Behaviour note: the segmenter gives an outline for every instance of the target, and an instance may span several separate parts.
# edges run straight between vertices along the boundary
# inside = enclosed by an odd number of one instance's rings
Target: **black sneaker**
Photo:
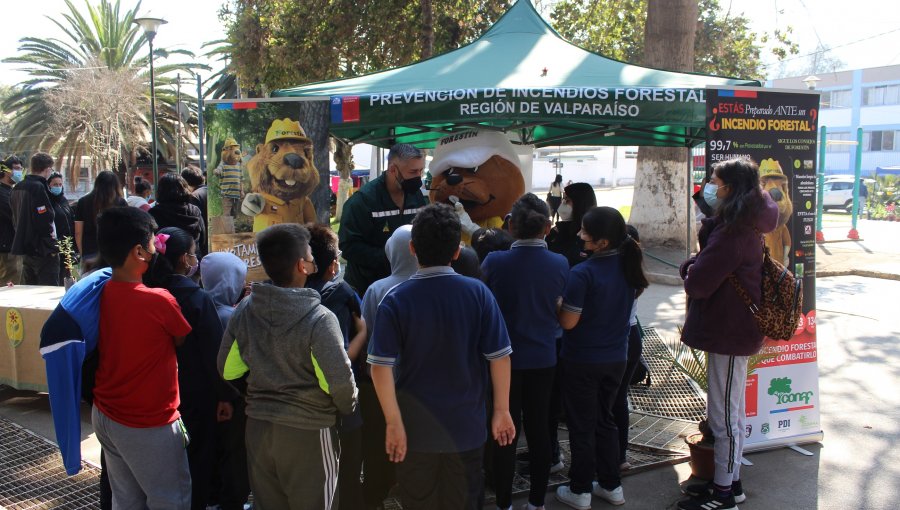
[[[688,485],[683,488],[682,492],[688,496],[695,497],[705,493],[711,493],[715,487],[711,481],[706,483],[701,483]],[[742,484],[740,480],[732,482],[731,488],[735,503],[742,503],[747,499],[742,489]]]
[[[701,494],[698,496],[678,502],[677,508],[684,510],[738,510],[733,493],[730,493],[724,497],[719,495],[716,491],[709,493]]]

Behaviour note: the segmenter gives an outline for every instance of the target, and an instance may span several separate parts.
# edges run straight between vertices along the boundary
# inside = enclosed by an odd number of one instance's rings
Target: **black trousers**
[[[223,422],[217,423],[218,493],[218,503],[222,510],[242,510],[250,493],[250,488],[245,440],[246,422],[246,403],[242,397],[233,401],[233,414],[230,420]]]
[[[367,507],[376,507],[382,505],[395,481],[395,464],[391,463],[385,451],[385,420],[372,381],[366,378],[361,378],[358,382],[358,395],[360,409],[363,417],[362,440],[362,454],[364,478],[363,483],[363,493],[364,501]]]
[[[483,483],[482,463],[483,447],[472,450],[455,453],[425,453],[409,451],[404,461],[397,465],[396,472],[400,488],[400,498],[404,510],[479,510],[483,507],[481,499]]]
[[[339,426],[338,431],[341,449],[337,490],[336,510],[359,510],[363,508],[362,488],[360,478],[362,463],[362,428],[358,426],[349,430]]]
[[[548,427],[551,449],[551,455],[552,465],[560,461],[561,452],[558,437],[558,427],[563,418],[562,393],[561,389],[563,364],[559,361],[555,368],[555,375],[552,386],[549,408],[548,421]],[[558,361],[561,350],[561,338],[556,338],[556,351]]]
[[[629,330],[628,353],[625,369],[619,389],[617,393],[613,407],[613,413],[619,436],[619,464],[626,462],[626,454],[629,436],[629,413],[627,399],[630,382],[636,368],[639,362],[642,351],[642,342],[639,327],[635,325]]]
[[[197,395],[191,396],[183,394],[179,411],[189,435],[190,441],[186,449],[191,477],[192,497],[192,510],[205,510],[212,492],[214,466],[216,462],[216,401],[214,395]]]
[[[530,479],[529,503],[538,507],[543,506],[548,482],[551,459],[550,435],[548,430],[550,401],[556,366],[547,368],[522,370],[512,370],[510,390],[510,410],[516,429],[516,437],[512,444],[505,446],[493,445],[495,488],[498,508],[508,508],[512,503],[512,485],[515,468],[517,443],[522,433],[522,425],[524,420],[524,432],[528,444]]]
[[[625,368],[626,362],[608,363],[578,363],[562,359],[564,365],[562,390],[571,447],[572,459],[569,475],[571,481],[570,490],[578,494],[591,492],[595,473],[601,487],[610,491],[621,484],[618,460],[618,430],[613,419],[612,408]]]
[[[60,267],[59,256],[56,254],[44,256],[31,256],[27,255],[23,256],[22,278],[21,283],[24,285],[34,285],[59,286]]]

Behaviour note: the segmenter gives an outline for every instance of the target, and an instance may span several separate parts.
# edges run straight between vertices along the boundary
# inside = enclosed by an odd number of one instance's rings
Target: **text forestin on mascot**
[[[788,184],[788,180],[777,160],[770,158],[761,161],[759,167],[760,183],[764,191],[769,193],[778,206],[779,213],[778,218],[778,227],[773,231],[764,235],[765,243],[773,259],[787,265],[792,243],[790,232],[786,225],[793,211]]]
[[[489,228],[502,226],[504,217],[511,209],[516,200],[524,194],[525,186],[518,157],[512,144],[503,133],[488,131],[469,131],[441,138],[434,151],[434,157],[428,169],[432,176],[430,201],[455,204],[459,213],[462,208],[476,225],[470,225],[463,237],[465,242],[477,227]]]
[[[242,203],[241,210],[244,214],[254,217],[253,232],[259,232],[271,225],[282,223],[304,223],[316,221],[315,207],[309,197],[319,183],[319,174],[313,163],[313,144],[297,121],[287,118],[274,120],[266,135],[265,143],[257,145],[255,154],[246,165],[250,178],[251,192],[247,194]]]

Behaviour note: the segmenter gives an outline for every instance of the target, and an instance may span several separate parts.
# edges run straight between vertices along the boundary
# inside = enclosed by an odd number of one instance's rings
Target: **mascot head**
[[[441,139],[434,151],[434,156],[428,170],[432,176],[430,197],[432,202],[449,203],[449,196],[457,196],[474,222],[482,222],[493,217],[503,217],[509,212],[517,199],[525,193],[524,180],[519,167],[519,159],[511,143],[503,133],[490,131],[472,131],[451,135]]]
[[[760,183],[764,191],[768,192],[778,206],[779,211],[778,226],[785,225],[793,212],[793,208],[788,187],[788,181],[778,161],[772,158],[761,160],[759,167]]]
[[[241,162],[242,154],[240,146],[235,140],[234,138],[228,137],[224,142],[221,153],[221,160],[224,165],[236,165]]]
[[[286,201],[310,195],[319,182],[318,172],[313,163],[313,144],[297,121],[286,118],[274,120],[267,133],[264,144],[257,145],[255,154],[247,164],[252,191],[270,194]]]

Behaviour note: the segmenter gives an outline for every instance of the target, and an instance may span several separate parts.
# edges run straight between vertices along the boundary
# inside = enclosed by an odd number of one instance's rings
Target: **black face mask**
[[[423,181],[421,177],[415,177],[413,178],[405,179],[399,181],[401,188],[405,194],[413,193],[421,189]]]

